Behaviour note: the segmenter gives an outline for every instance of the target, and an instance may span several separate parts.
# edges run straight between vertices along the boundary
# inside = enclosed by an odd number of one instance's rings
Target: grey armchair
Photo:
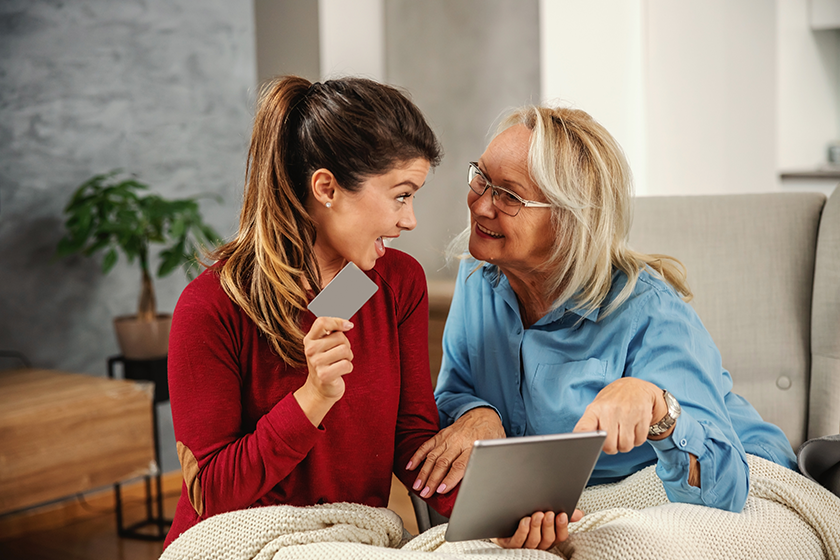
[[[764,418],[782,428],[795,450],[806,440],[840,433],[840,193],[838,188],[829,199],[819,193],[789,193],[637,198],[630,245],[645,253],[663,253],[677,257],[687,266],[689,282],[695,294],[692,303],[721,351],[723,363],[733,377],[735,391],[750,401]],[[420,531],[446,521],[412,493]]]

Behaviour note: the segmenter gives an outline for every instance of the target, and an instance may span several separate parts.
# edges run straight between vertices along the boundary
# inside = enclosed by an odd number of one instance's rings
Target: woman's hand
[[[331,407],[343,396],[345,389],[344,376],[353,370],[353,355],[349,341],[344,333],[353,328],[353,324],[343,319],[330,317],[318,317],[304,338],[304,351],[308,368],[308,376],[304,385],[293,394],[310,421],[317,427]]]
[[[667,413],[667,406],[665,402],[662,389],[652,383],[636,378],[621,378],[607,385],[586,408],[585,412],[574,428],[575,432],[602,430],[606,431],[607,435],[603,448],[604,452],[611,454],[630,451],[635,447],[643,444],[648,438],[649,427],[663,418]],[[668,436],[673,430],[673,426],[671,430],[661,435],[660,439]]]
[[[480,407],[468,411],[449,427],[445,428],[418,448],[407,465],[407,470],[414,470],[420,463],[424,463],[413,486],[414,490],[420,491],[420,497],[430,497],[434,492],[446,493],[457,485],[463,477],[473,444],[476,440],[502,438],[506,437],[499,415],[492,408]]]
[[[521,520],[513,537],[492,539],[494,543],[504,548],[522,548],[546,550],[568,539],[568,526],[569,520],[566,512],[556,516],[553,512],[537,512],[532,515]],[[584,514],[576,508],[570,521],[575,522],[580,520]]]

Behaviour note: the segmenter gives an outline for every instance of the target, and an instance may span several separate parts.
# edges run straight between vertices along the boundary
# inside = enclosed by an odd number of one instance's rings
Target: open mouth
[[[505,235],[498,233],[494,232],[482,226],[476,221],[476,227],[477,231],[487,236],[497,239],[503,238]]]

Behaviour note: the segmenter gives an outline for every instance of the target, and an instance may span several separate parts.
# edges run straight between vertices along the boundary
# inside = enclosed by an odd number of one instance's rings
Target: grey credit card
[[[349,320],[374,293],[378,290],[378,286],[361,270],[354,264],[350,262],[341,270],[319,294],[309,303],[308,308],[313,314],[319,317],[334,317]]]

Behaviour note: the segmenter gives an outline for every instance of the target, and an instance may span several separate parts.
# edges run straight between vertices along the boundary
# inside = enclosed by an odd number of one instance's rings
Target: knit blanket
[[[406,541],[400,516],[390,510],[346,503],[318,505],[309,507],[271,506],[227,513],[208,518],[181,535],[164,552],[160,560],[223,559],[227,560],[336,559],[410,560],[415,559],[519,559],[566,560],[717,559],[840,559],[840,498],[803,476],[756,456],[747,456],[750,469],[750,491],[744,510],[738,514],[701,506],[669,502],[653,467],[647,468],[617,483],[593,487],[585,490],[578,507],[586,513],[583,519],[570,525],[570,539],[551,550],[504,550],[487,540],[447,543],[444,539],[445,525],[436,527]]]

